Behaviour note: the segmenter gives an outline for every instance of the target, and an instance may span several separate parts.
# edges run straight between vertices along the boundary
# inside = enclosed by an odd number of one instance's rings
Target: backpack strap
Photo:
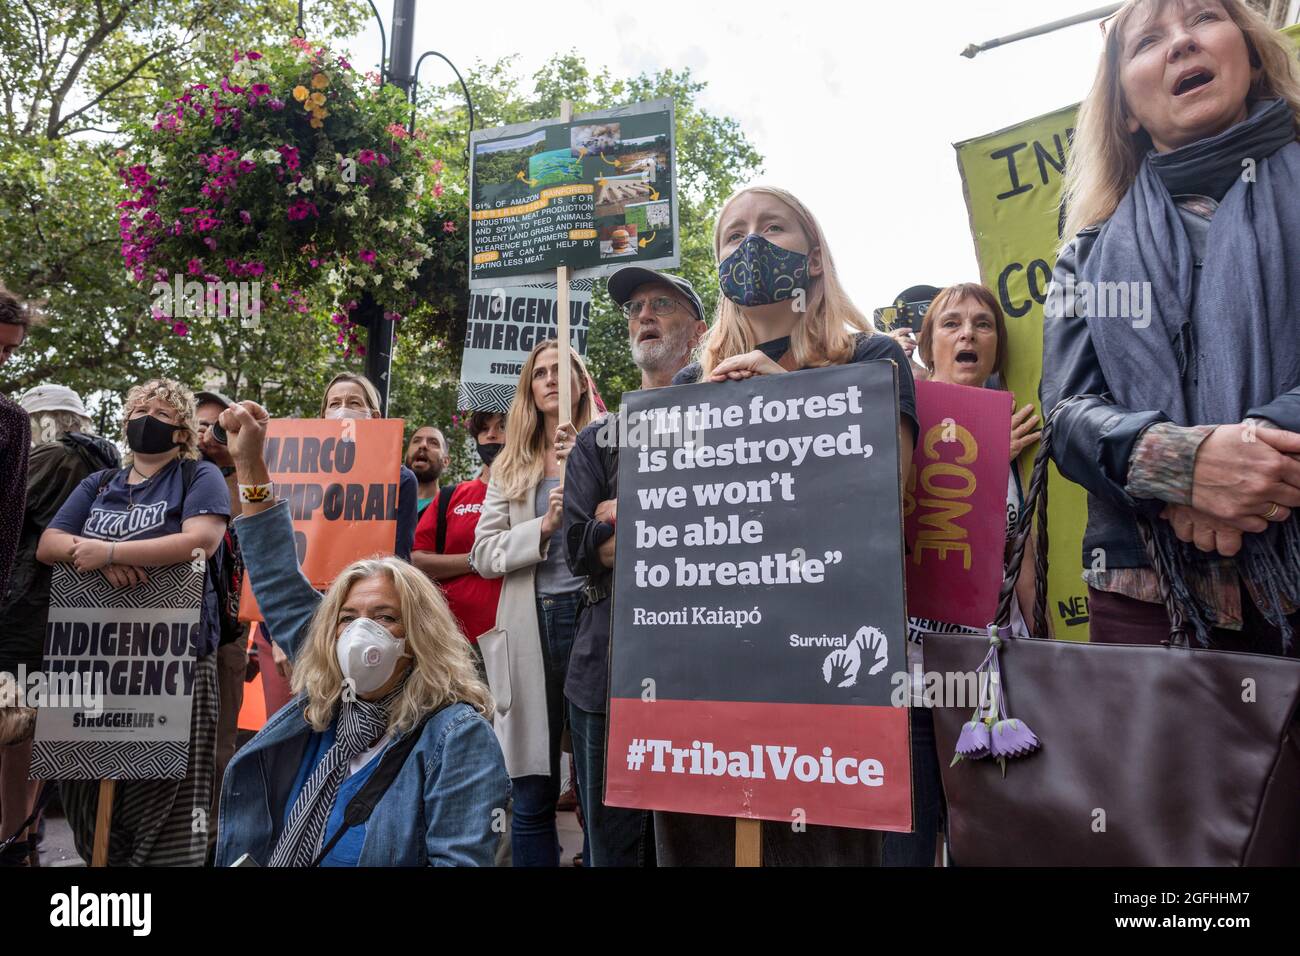
[[[445,554],[446,550],[447,526],[447,519],[451,499],[457,486],[449,485],[440,489],[437,501],[437,513],[438,523],[436,533],[436,553]]]
[[[377,805],[400,771],[410,753],[421,738],[425,727],[432,718],[452,704],[459,702],[449,700],[423,716],[418,724],[385,751],[378,766],[367,781],[349,802],[345,809],[343,823],[321,850],[310,866],[317,867],[330,853],[345,833],[353,827],[366,823]]]

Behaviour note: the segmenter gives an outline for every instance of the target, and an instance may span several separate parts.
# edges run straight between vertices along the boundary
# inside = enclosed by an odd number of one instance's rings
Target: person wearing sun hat
[[[26,501],[8,593],[0,593],[0,619],[6,623],[0,630],[0,672],[17,675],[23,667],[27,673],[40,671],[50,595],[51,568],[35,560],[40,536],[63,502],[86,476],[102,469],[119,467],[119,452],[109,441],[89,433],[92,422],[79,396],[71,389],[57,384],[42,384],[26,391],[17,403],[27,413],[33,441],[26,474]],[[14,835],[32,810],[41,782],[28,780],[32,743],[29,737],[0,748],[0,841]],[[0,854],[0,865],[22,865],[37,858],[35,827],[31,827]]]

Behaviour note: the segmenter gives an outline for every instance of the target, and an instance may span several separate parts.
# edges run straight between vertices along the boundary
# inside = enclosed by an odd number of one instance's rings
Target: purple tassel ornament
[[[1024,721],[1009,716],[1001,678],[998,652],[1001,642],[997,627],[989,626],[990,649],[976,672],[981,694],[980,702],[970,720],[964,724],[959,736],[951,767],[964,758],[974,760],[990,756],[997,760],[1005,777],[1006,759],[1030,755],[1041,747],[1039,739]]]

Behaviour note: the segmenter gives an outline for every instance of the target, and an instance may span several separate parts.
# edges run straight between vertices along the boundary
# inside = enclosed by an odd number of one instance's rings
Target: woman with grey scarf
[[[1300,621],[1300,489],[1300,247],[1300,78],[1294,50],[1241,0],[1130,0],[1105,24],[1105,50],[1093,89],[1081,109],[1068,171],[1066,236],[1047,301],[1042,406],[1052,418],[1051,450],[1061,472],[1090,491],[1084,554],[1094,640],[1154,644],[1169,638],[1171,625],[1139,526],[1146,526],[1189,630],[1203,646],[1296,655],[1293,634]]]

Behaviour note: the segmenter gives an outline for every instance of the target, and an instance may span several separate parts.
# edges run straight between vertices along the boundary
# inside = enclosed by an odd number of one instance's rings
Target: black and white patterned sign
[[[51,703],[38,709],[31,773],[38,779],[181,779],[186,772],[193,686],[204,589],[205,562],[201,560],[148,570],[149,581],[136,587],[116,588],[98,571],[80,574],[68,564],[54,567],[42,674]]]

